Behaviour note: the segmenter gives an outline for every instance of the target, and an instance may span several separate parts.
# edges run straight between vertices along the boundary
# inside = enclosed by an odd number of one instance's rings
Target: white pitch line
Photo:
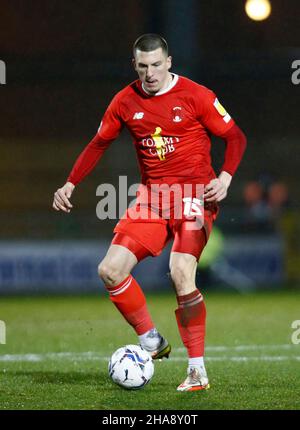
[[[204,359],[207,361],[222,361],[224,362],[229,361],[238,362],[259,361],[291,361],[295,360],[296,361],[300,361],[300,356],[260,356],[256,357],[234,356],[230,357],[226,356],[220,357],[209,357],[209,356]],[[182,357],[178,360],[175,356],[175,361],[186,361],[187,360]]]
[[[37,354],[10,354],[0,355],[0,362],[38,362],[56,360],[84,361],[108,361],[110,357],[94,352],[89,351],[89,352],[76,353],[66,352],[55,353]],[[292,355],[294,356],[273,356],[264,355],[260,356],[217,356],[219,357],[208,356],[204,357],[206,361],[228,361],[237,362],[260,361],[283,361],[292,360],[300,361],[300,356]],[[171,355],[170,361],[182,362],[187,360],[187,358],[174,355]]]
[[[72,352],[47,353],[43,354],[12,354],[0,355],[0,362],[12,361],[27,362],[37,362],[49,360],[55,360],[64,359],[73,361],[92,360],[109,360],[110,357],[102,356],[104,355],[98,353],[89,351],[89,352],[76,353]]]
[[[291,344],[263,345],[255,345],[250,345],[228,346],[206,346],[205,349],[207,351],[219,352],[232,351],[245,351],[270,350],[277,349],[282,350],[293,349],[296,345]],[[173,351],[180,352],[184,352],[187,350],[183,347],[178,347],[180,348],[173,348]]]

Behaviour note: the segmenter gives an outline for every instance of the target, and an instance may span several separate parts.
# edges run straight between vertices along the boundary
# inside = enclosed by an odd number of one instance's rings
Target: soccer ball
[[[108,367],[109,374],[113,382],[127,389],[140,389],[149,383],[154,373],[154,367],[152,358],[148,352],[140,346],[136,345],[126,345],[116,350],[111,356]]]

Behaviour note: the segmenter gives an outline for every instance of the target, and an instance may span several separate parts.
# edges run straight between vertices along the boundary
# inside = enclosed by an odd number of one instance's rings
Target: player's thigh
[[[174,242],[172,248],[172,252],[176,252],[189,254],[193,255],[196,259],[198,261],[205,246],[209,238],[213,225],[218,213],[218,205],[207,205],[204,212],[204,218],[203,222],[202,227],[199,228],[197,223],[193,220],[180,220],[173,225]]]
[[[134,254],[138,262],[151,255],[152,255],[148,248],[147,248],[138,240],[132,237],[127,233],[127,234],[116,232],[112,242],[113,245],[119,245],[126,248]]]
[[[178,294],[187,294],[195,289],[195,280],[198,260],[200,255],[206,244],[206,233],[204,228],[198,229],[191,229],[194,225],[189,221],[185,221],[176,227],[174,234],[174,240],[170,257],[170,274],[175,288]]]
[[[185,221],[180,224],[174,233],[174,240],[171,252],[192,255],[198,261],[203,250],[207,242],[207,230],[203,227],[199,229],[193,229],[193,222]]]
[[[122,218],[113,231],[119,236],[122,235],[133,240],[142,247],[137,253],[135,249],[136,246],[133,247],[133,251],[137,257],[139,261],[149,255],[156,256],[160,254],[171,237],[171,233],[168,228],[167,221],[161,219],[156,222],[150,221],[146,219],[144,221]],[[144,253],[143,247],[146,251]]]

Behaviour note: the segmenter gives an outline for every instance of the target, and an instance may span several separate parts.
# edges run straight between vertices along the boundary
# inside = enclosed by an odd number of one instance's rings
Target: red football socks
[[[109,293],[111,301],[112,301],[123,316],[134,329],[139,336],[154,328],[154,325],[148,311],[144,294],[141,288],[135,279],[130,274],[118,285],[113,287],[105,286]]]
[[[187,349],[189,358],[198,357],[202,357],[204,354],[205,330],[206,310],[202,295],[197,288],[196,290],[189,294],[181,296],[177,296],[178,308],[175,312],[180,335],[183,343]]]

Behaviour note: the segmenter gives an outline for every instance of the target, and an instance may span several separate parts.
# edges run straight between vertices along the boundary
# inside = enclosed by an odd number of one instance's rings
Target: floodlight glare
[[[271,5],[269,0],[247,0],[245,5],[245,9],[247,14],[250,19],[257,21],[261,21],[269,17],[269,16],[271,12]]]

